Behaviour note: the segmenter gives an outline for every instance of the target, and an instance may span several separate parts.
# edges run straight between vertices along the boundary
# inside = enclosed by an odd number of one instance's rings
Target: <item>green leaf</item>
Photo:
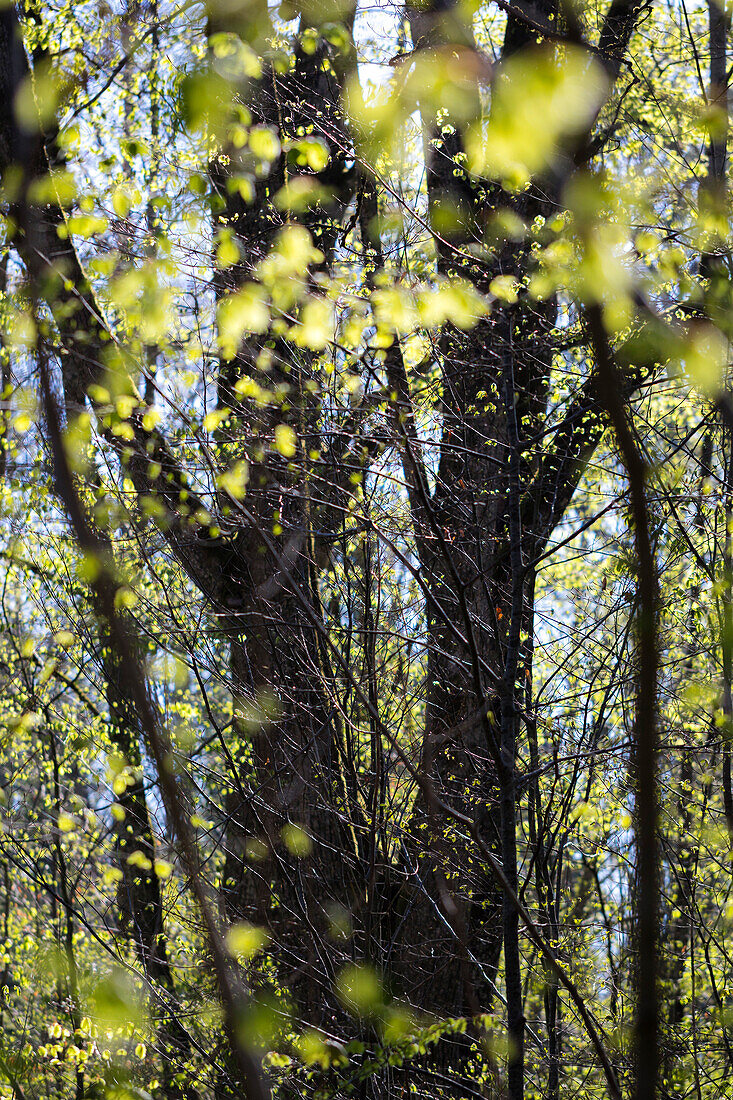
[[[269,940],[269,934],[266,929],[260,928],[247,922],[241,922],[232,926],[228,931],[226,937],[226,944],[230,953],[246,961],[250,960],[265,947]]]
[[[317,137],[309,137],[293,143],[289,148],[288,156],[298,167],[306,167],[317,173],[325,170],[330,158],[329,150],[325,141]]]
[[[297,446],[297,437],[295,431],[290,425],[284,424],[278,424],[275,429],[275,436],[274,443],[275,447],[284,457],[291,458],[296,454]]]
[[[337,995],[347,1009],[355,1015],[367,1016],[374,1015],[382,1007],[383,1001],[382,985],[376,973],[371,967],[364,965],[349,965],[342,970],[338,977],[336,985]]]
[[[270,325],[270,311],[264,290],[255,283],[247,283],[237,293],[227,296],[219,302],[217,314],[219,345],[224,359],[232,359],[236,354],[245,333],[265,333]]]
[[[248,141],[249,148],[253,155],[263,161],[270,162],[277,158],[281,149],[279,137],[272,128],[263,126],[254,126],[249,130]]]
[[[607,80],[601,67],[591,59],[584,49],[566,46],[560,55],[554,46],[524,50],[510,57],[503,65],[494,83],[490,117],[487,125],[478,122],[471,128],[467,141],[470,168],[475,173],[501,179],[507,186],[518,189],[526,185],[532,177],[551,165],[559,154],[567,138],[580,132],[591,123],[606,94]]]
[[[312,840],[306,831],[298,825],[291,823],[287,823],[281,831],[281,836],[285,845],[290,852],[298,858],[304,858],[311,854],[313,847]]]
[[[91,1013],[96,1019],[98,1025],[101,1029],[116,1031],[126,1028],[130,1024],[141,1023],[144,1015],[142,1003],[129,975],[118,967],[97,984],[92,995]]]

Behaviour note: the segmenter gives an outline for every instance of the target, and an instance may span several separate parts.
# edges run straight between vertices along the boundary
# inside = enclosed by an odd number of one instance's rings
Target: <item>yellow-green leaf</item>
[[[297,447],[297,437],[295,431],[290,425],[284,424],[278,424],[275,429],[275,447],[285,458],[291,458],[295,455]]]
[[[241,922],[232,926],[227,933],[226,938],[227,948],[231,954],[247,961],[252,958],[265,947],[269,939],[269,935],[266,930],[246,922]]]

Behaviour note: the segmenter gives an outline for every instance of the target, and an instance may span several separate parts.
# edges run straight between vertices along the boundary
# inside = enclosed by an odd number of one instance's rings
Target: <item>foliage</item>
[[[711,5],[457,2],[365,5],[143,0],[44,0],[0,9],[0,168],[2,172],[0,639],[0,1096],[9,1098],[452,1097],[726,1096],[733,1067],[731,837],[733,429],[726,13]]]

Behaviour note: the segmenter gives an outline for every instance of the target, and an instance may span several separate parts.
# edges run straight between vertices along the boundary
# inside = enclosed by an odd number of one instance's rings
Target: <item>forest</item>
[[[733,1097],[733,218],[729,190],[732,0],[3,0],[0,4],[0,1100],[715,1100]]]

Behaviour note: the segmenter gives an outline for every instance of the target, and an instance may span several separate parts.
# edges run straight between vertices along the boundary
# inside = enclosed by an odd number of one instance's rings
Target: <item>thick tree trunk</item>
[[[437,795],[473,820],[484,842],[499,853],[509,885],[517,892],[516,816],[517,812],[516,756],[523,692],[518,676],[531,677],[531,646],[526,646],[521,665],[522,629],[532,629],[532,558],[545,544],[571,497],[584,453],[601,436],[597,426],[557,431],[554,454],[542,440],[547,421],[547,393],[553,362],[551,335],[558,311],[554,297],[539,303],[522,296],[516,304],[498,308],[467,335],[449,331],[442,344],[442,434],[435,490],[431,498],[407,461],[405,467],[422,572],[428,592],[427,718],[422,766],[429,772]],[[413,829],[417,865],[424,888],[409,904],[429,933],[428,948],[417,966],[411,958],[409,998],[443,1018],[488,1009],[503,941],[510,1044],[508,1089],[515,1100],[523,1096],[523,1010],[517,913],[478,856],[475,844],[443,819],[437,821],[419,794]],[[447,126],[424,109],[423,116],[430,215],[438,220],[444,208],[457,212],[458,223],[449,241],[444,232],[435,232],[438,272],[468,278],[485,293],[496,276],[510,277],[520,287],[532,261],[525,244],[506,241],[487,259],[477,259],[470,246],[483,243],[485,219],[490,212],[510,211],[529,223],[552,214],[558,205],[561,178],[542,179],[517,196],[486,180],[474,181],[462,165],[460,126]],[[456,5],[435,4],[407,10],[415,51],[477,52],[470,26],[463,23]],[[619,2],[611,7],[600,38],[610,76],[615,78],[639,7]],[[536,31],[520,17],[508,17],[503,51],[505,57],[534,42]],[[533,18],[555,19],[557,5],[552,0],[533,9]],[[438,1069],[451,1054],[438,1051],[434,1060]],[[567,454],[572,461],[559,478]]]
[[[533,531],[522,531],[521,500],[530,470],[521,453],[522,442],[543,420],[551,361],[548,338],[556,320],[554,300],[530,307],[522,303],[498,311],[468,334],[450,333],[443,347],[442,443],[435,492],[413,511],[424,574],[430,591],[427,721],[423,761],[441,798],[472,818],[484,842],[500,854],[506,877],[517,890],[515,756],[520,714],[518,680],[521,628],[532,618],[527,599],[532,587],[521,547],[534,545]],[[473,1015],[489,1008],[503,941],[511,1052],[509,1085],[512,1097],[522,1095],[523,1018],[517,912],[501,893],[470,837],[458,837],[452,823],[432,820],[429,807],[419,797],[414,827],[423,874],[433,879],[420,919],[435,928],[436,942],[423,964],[425,989],[413,984],[409,996],[440,1016]],[[438,238],[438,270],[447,275],[465,275],[462,254],[472,240],[481,240],[480,221],[486,210],[471,180],[456,165],[461,143],[455,134],[446,135],[424,116],[428,154],[428,194],[434,210],[451,197],[464,216],[458,235],[447,245]],[[471,278],[484,292],[498,274],[521,282],[529,264],[525,247],[508,242],[491,261],[472,264]],[[415,48],[452,45],[459,39],[445,39],[453,27],[440,12],[431,23],[423,10],[411,19]],[[495,209],[509,206],[530,220],[550,209],[548,192],[531,192],[516,201],[495,186],[484,186]],[[475,50],[469,30],[464,27],[459,46]],[[444,921],[436,917],[435,902],[442,905]],[[506,41],[517,32],[511,19]]]
[[[324,634],[317,580],[340,528],[348,493],[342,460],[350,442],[324,443],[319,367],[311,353],[279,338],[248,336],[231,359],[220,364],[219,407],[229,409],[232,417],[220,440],[248,463],[247,520],[238,524],[220,620],[230,646],[231,687],[238,710],[254,712],[254,720],[238,722],[239,744],[228,808],[224,894],[229,918],[253,920],[269,929],[280,975],[295,1005],[313,1023],[331,1026],[338,1008],[333,992],[335,975],[354,949],[328,934],[340,911],[359,910],[365,887],[363,865],[357,858],[353,814],[348,814],[335,684]],[[267,66],[261,78],[239,89],[257,124],[272,127],[284,144],[305,132],[321,140],[329,154],[328,164],[314,176],[326,198],[300,218],[323,255],[322,269],[330,270],[341,220],[355,192],[351,145],[341,109],[338,73],[353,64],[353,53],[335,54],[316,32],[312,45],[296,42],[294,70],[280,75]],[[257,184],[255,201],[245,203],[226,183],[236,169],[236,152],[228,150],[229,164],[211,164],[212,184],[222,199],[216,227],[233,231],[243,259],[215,277],[218,297],[254,277],[257,263],[269,250],[288,219],[277,199],[293,173],[284,150]],[[243,376],[269,392],[288,393],[286,406],[260,403],[237,393],[234,383]],[[291,425],[297,439],[297,457],[291,462],[276,453],[271,441],[278,424]],[[217,33],[237,29],[229,19],[209,25]],[[317,30],[301,19],[301,34]],[[267,33],[264,10],[257,33]]]

